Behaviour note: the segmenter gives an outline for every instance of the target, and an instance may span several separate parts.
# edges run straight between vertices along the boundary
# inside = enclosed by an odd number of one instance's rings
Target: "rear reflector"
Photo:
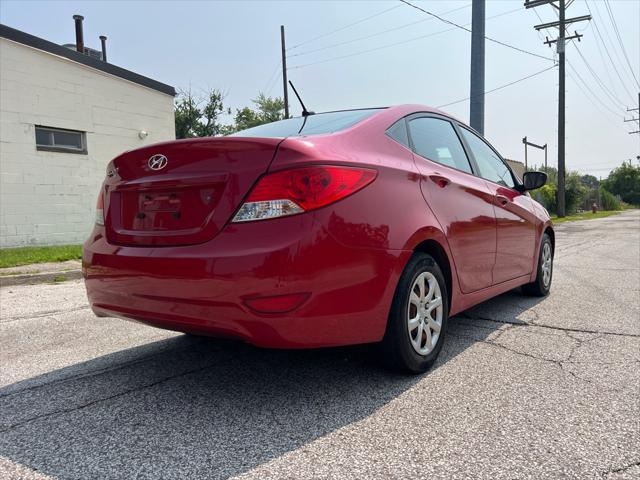
[[[299,307],[309,297],[309,293],[297,293],[293,294],[245,299],[244,302],[249,308],[259,313],[284,313],[289,312]]]
[[[312,166],[285,170],[266,175],[259,180],[235,216],[232,222],[242,222],[274,218],[306,212],[331,204],[348,196],[363,188],[373,181],[378,173],[374,170],[354,167],[330,166]]]
[[[96,205],[95,218],[95,223],[98,225],[104,225],[104,194],[102,188],[99,193]]]

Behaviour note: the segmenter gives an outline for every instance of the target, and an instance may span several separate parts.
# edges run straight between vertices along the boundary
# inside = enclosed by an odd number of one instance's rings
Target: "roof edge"
[[[174,87],[106,62],[98,60],[78,52],[41,38],[13,28],[0,23],[0,37],[43,51],[59,56],[95,69],[171,96],[175,96],[176,92]]]

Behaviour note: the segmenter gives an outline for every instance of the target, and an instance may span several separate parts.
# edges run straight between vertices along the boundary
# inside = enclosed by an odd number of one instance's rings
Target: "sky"
[[[438,107],[464,121],[468,122],[471,33],[447,24],[398,1],[83,1],[60,1],[0,0],[0,22],[59,44],[75,42],[73,14],[84,15],[85,45],[100,49],[99,35],[106,35],[109,62],[177,87],[200,93],[215,88],[225,92],[225,104],[233,109],[248,106],[259,92],[282,97],[280,25],[286,28],[288,74],[310,110],[317,111],[413,103]],[[566,113],[566,161],[568,169],[603,177],[626,160],[640,163],[640,134],[631,135],[627,132],[640,129],[637,122],[623,122],[624,118],[638,117],[638,112],[627,112],[626,108],[637,108],[640,76],[640,0],[574,0],[567,12],[567,18],[593,13],[594,21],[577,23],[570,29],[585,36],[567,46]],[[524,161],[523,136],[536,144],[548,144],[549,166],[557,165],[557,123],[558,69],[554,66],[555,49],[542,44],[546,36],[555,37],[555,31],[536,32],[532,26],[557,19],[552,6],[524,9],[522,0],[487,0],[486,36],[530,53],[523,52],[486,40],[485,92],[504,86],[485,95],[485,136],[505,157]],[[471,24],[471,1],[409,0],[414,4],[461,26]],[[543,151],[529,149],[529,163],[540,165],[544,160]],[[301,112],[292,93],[289,101],[293,115]]]

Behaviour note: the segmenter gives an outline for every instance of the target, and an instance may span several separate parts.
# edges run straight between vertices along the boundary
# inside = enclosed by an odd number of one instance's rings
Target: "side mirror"
[[[547,180],[547,174],[543,172],[531,171],[524,173],[523,178],[523,182],[524,190],[534,190],[539,188],[545,185]]]

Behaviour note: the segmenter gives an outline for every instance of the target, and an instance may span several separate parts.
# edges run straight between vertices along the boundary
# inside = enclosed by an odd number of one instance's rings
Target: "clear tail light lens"
[[[102,188],[99,193],[96,205],[95,216],[95,223],[98,225],[104,225],[104,193]]]
[[[367,186],[375,179],[377,172],[371,169],[353,167],[331,166],[314,166],[289,169],[266,175],[258,181],[235,216],[232,222],[243,222],[274,218],[306,212],[331,204],[348,196]]]

